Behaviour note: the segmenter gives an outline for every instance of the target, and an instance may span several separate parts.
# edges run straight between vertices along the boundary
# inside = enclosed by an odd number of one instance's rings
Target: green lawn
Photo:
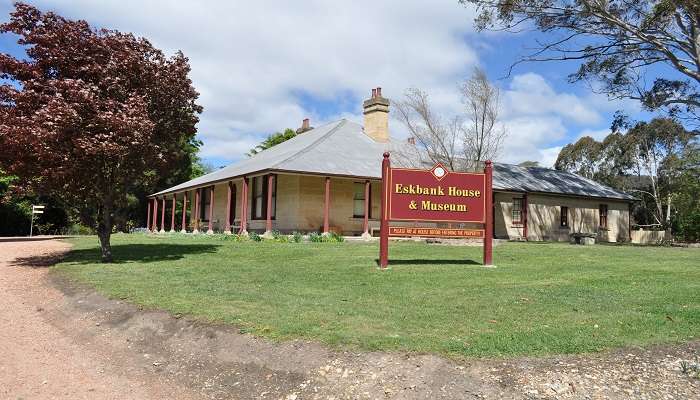
[[[75,247],[67,259],[53,270],[96,287],[102,293],[145,306],[236,325],[240,330],[275,339],[304,338],[365,349],[402,350],[442,353],[454,357],[530,355],[589,352],[617,346],[680,341],[700,336],[700,249],[599,245],[587,247],[564,244],[508,243],[494,248],[495,269],[481,267],[481,248],[431,245],[420,243],[391,243],[390,250],[391,270],[379,271],[376,266],[378,245],[350,243],[237,243],[216,237],[115,235],[112,242],[116,264],[100,265],[96,237],[74,239]]]

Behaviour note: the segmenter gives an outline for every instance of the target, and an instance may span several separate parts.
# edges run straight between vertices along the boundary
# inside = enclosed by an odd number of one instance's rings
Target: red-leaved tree
[[[17,3],[9,21],[0,25],[0,33],[13,33],[19,36],[18,43],[25,47],[27,58],[17,58],[0,52],[0,77],[5,81],[0,86],[0,167],[10,174],[18,176],[25,187],[60,198],[67,206],[74,208],[83,223],[95,228],[99,236],[103,262],[112,262],[110,238],[113,228],[113,213],[125,204],[128,190],[138,185],[147,186],[179,160],[187,143],[195,143],[195,125],[203,108],[195,103],[198,96],[188,76],[190,69],[188,59],[180,52],[169,58],[145,39],[112,30],[94,29],[86,22],[69,20],[51,12],[44,13],[27,4]]]

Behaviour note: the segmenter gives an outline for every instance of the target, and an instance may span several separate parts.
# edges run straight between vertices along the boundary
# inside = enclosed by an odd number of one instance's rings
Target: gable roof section
[[[538,167],[522,167],[515,165],[498,163],[494,163],[493,184],[494,190],[498,190],[522,192],[533,192],[592,197],[626,200],[636,200],[633,196],[573,173]]]
[[[176,192],[258,172],[271,170],[318,174],[353,176],[368,178],[380,178],[382,154],[386,148],[385,144],[375,142],[364,133],[361,125],[344,119],[312,129],[284,142],[244,160],[154,194],[154,196]]]
[[[397,150],[398,154],[407,153],[399,149],[407,144],[402,142],[378,143],[365,134],[360,124],[343,119],[313,129],[244,160],[154,194],[152,196],[168,194],[228,180],[234,178],[266,171],[288,172],[377,179],[381,179],[381,166],[382,154],[386,151]],[[495,190],[523,192],[534,192],[628,200],[635,200],[632,196],[572,173],[543,168],[527,168],[508,164],[494,163],[494,175],[493,186]]]

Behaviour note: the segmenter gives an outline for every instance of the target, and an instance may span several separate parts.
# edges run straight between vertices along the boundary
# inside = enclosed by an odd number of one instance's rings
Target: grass
[[[391,243],[390,250],[391,270],[377,270],[378,245],[350,243],[232,243],[216,237],[115,235],[112,242],[116,264],[98,264],[99,251],[95,237],[74,239],[74,251],[53,270],[93,286],[104,294],[149,307],[235,325],[243,331],[274,339],[305,338],[332,344],[375,350],[400,350],[441,353],[453,357],[490,357],[591,352],[619,346],[683,341],[700,336],[700,252],[696,249],[600,245],[585,246],[551,243],[508,243],[494,248],[495,269],[480,267],[481,248],[431,245],[420,243]]]

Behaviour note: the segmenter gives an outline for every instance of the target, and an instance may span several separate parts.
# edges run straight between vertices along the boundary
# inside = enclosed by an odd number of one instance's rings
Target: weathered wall
[[[317,176],[308,176],[277,174],[277,191],[276,218],[272,221],[274,230],[278,230],[283,232],[300,231],[308,232],[321,230],[323,225],[325,178]],[[363,229],[363,218],[353,218],[353,183],[363,181],[354,179],[331,178],[331,203],[329,219],[330,226],[347,235],[361,234]],[[225,225],[227,192],[225,183],[215,185],[213,226],[215,231],[222,231]],[[379,182],[373,182],[371,186],[372,206],[370,228],[379,225],[381,188]],[[252,176],[249,180],[248,213],[248,231],[265,231],[266,220],[252,220]],[[236,191],[236,204],[235,225],[240,226],[242,202],[242,180],[235,181]],[[200,223],[200,231],[207,229],[207,222]],[[193,201],[193,195],[188,201]]]
[[[627,202],[536,194],[529,194],[527,198],[527,240],[546,240],[565,241],[569,240],[569,234],[574,232],[597,233],[599,241],[612,242],[629,241],[629,219]],[[503,193],[499,192],[494,195],[496,205],[495,218],[495,236],[501,238],[519,239],[523,238],[524,226],[512,224],[512,210],[513,198],[523,198],[522,193]],[[599,204],[608,204],[608,230],[599,229]],[[569,207],[569,227],[560,227],[560,206]]]
[[[659,244],[668,239],[668,237],[665,231],[656,231],[644,230],[638,229],[640,230],[633,230],[631,235],[632,239],[632,243],[639,244]]]

